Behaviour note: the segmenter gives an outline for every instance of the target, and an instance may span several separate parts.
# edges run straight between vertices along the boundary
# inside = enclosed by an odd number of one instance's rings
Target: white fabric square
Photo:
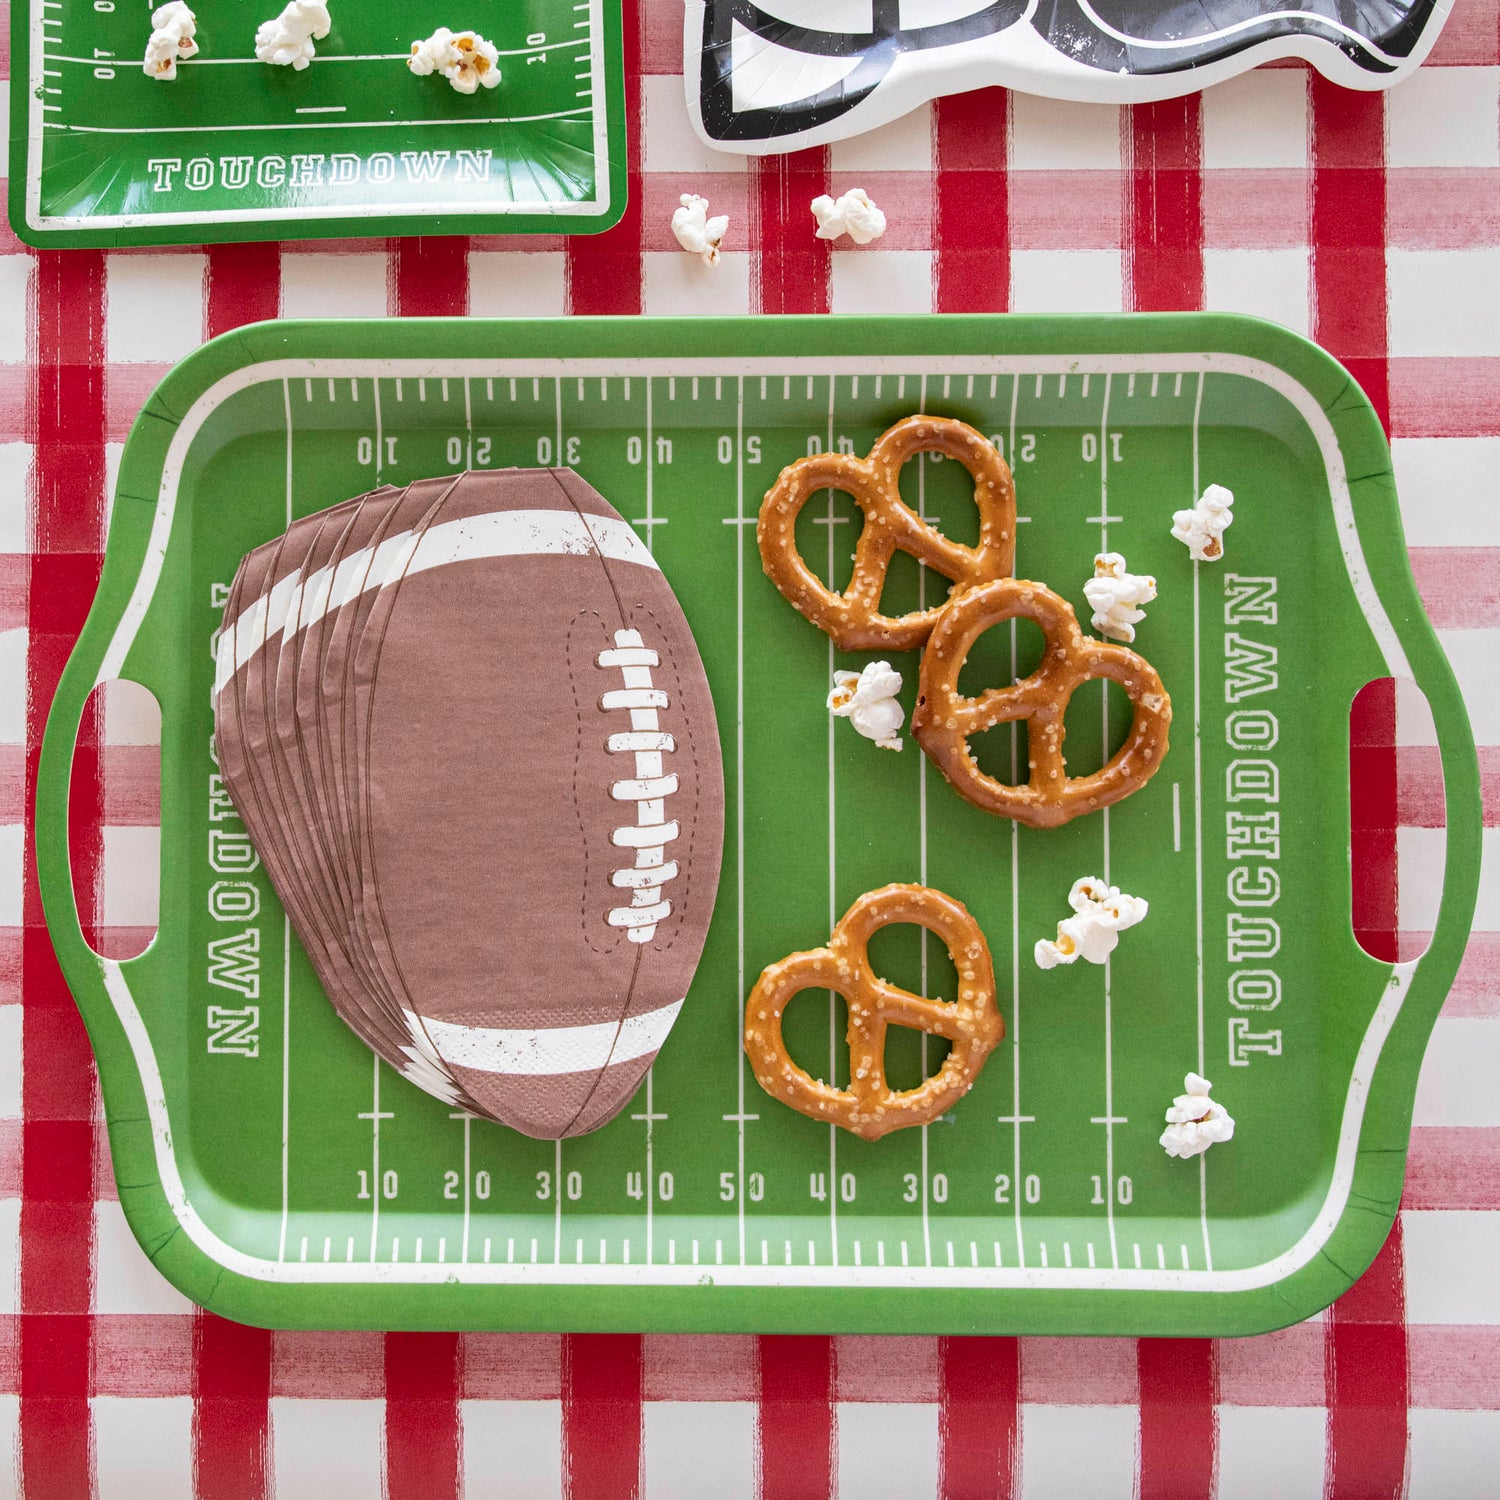
[[[1016,170],[1118,169],[1121,164],[1121,110],[1116,106],[1047,99],[1015,92],[1011,94],[1011,166]]]
[[[114,501],[118,488],[118,480],[124,448],[124,444],[120,442],[105,442],[105,502],[104,512],[106,541],[109,527],[114,515]]]
[[[859,1496],[863,1500],[922,1500],[937,1494],[939,1437],[936,1403],[840,1403],[836,1405],[837,1494]]]
[[[0,442],[0,553],[21,553],[29,550],[27,522],[32,445],[25,442]]]
[[[1021,1493],[1029,1500],[1131,1500],[1135,1491],[1135,1455],[1139,1410],[1134,1406],[1073,1406],[1026,1403],[1021,1406]]]
[[[161,740],[161,715],[159,703],[150,689],[129,679],[116,679],[102,685],[102,696],[104,705],[103,724],[104,742],[109,745],[159,745]]]
[[[0,1314],[15,1314],[19,1309],[20,1199],[0,1199]]]
[[[322,1400],[276,1397],[269,1402],[275,1483],[274,1493],[278,1500],[329,1500],[329,1496],[372,1497],[383,1494],[383,1448],[384,1402],[377,1400]]]
[[[1500,1323],[1500,1282],[1493,1270],[1500,1258],[1500,1211],[1425,1211],[1409,1210],[1402,1213],[1407,1322],[1414,1324],[1492,1325]]]
[[[107,358],[111,363],[176,361],[189,353],[203,341],[205,256],[196,253],[109,255],[106,259],[107,299],[106,324]]]
[[[95,1396],[90,1403],[93,1421],[100,1500],[190,1500],[194,1494],[192,1440],[193,1403],[190,1397],[125,1397]]]
[[[105,927],[155,927],[159,919],[160,853],[160,831],[156,827],[106,824],[103,828],[103,887],[102,920]]]
[[[1468,1017],[1439,1018],[1424,1055],[1416,1098],[1413,1122],[1417,1126],[1494,1127],[1500,1124],[1500,1097],[1493,1084],[1500,1075],[1500,1020]]]
[[[0,1399],[0,1494],[7,1497],[19,1495],[19,1395],[2,1395]]]
[[[744,251],[721,252],[718,265],[708,266],[697,256],[680,250],[644,252],[642,256],[643,276],[643,312],[647,314],[702,317],[749,314],[752,256]],[[734,237],[737,226],[731,221],[730,235]]]
[[[22,1051],[23,1043],[22,1006],[13,1004],[0,1005],[0,1119],[19,1119],[22,1114]]]
[[[1218,1409],[1218,1500],[1322,1500],[1325,1480],[1326,1412],[1323,1408],[1243,1407],[1224,1405]]]
[[[1431,1410],[1415,1408],[1408,1413],[1410,1481],[1406,1500],[1454,1500],[1486,1490],[1500,1467],[1500,1410]]]
[[[21,744],[25,742],[27,693],[26,678],[29,632],[23,627],[0,631],[0,744]]]
[[[1256,169],[1305,167],[1308,157],[1308,73],[1301,69],[1257,69],[1209,88],[1202,93],[1202,158],[1205,169],[1222,168]]]
[[[1425,695],[1409,679],[1397,678],[1395,682],[1396,712],[1396,727],[1395,742],[1398,747],[1419,745],[1432,746],[1437,744],[1435,724]]]
[[[183,1314],[192,1312],[192,1304],[164,1278],[144,1253],[127,1223],[122,1206],[115,1200],[99,1200],[94,1206],[96,1276],[92,1311],[100,1314],[121,1313]]]
[[[1420,69],[1387,93],[1388,165],[1395,167],[1493,167],[1500,164],[1500,130],[1496,130],[1500,107],[1500,67],[1446,67],[1439,69]]]
[[[469,258],[469,312],[475,316],[560,316],[566,312],[566,255],[562,252],[517,253],[472,251]]]
[[[648,172],[679,173],[718,173],[747,171],[750,159],[742,154],[717,151],[704,144],[693,129],[684,102],[683,78],[680,74],[648,74],[641,77],[643,120],[643,169]],[[693,182],[685,181],[679,191],[694,191]]]
[[[1462,690],[1476,744],[1486,746],[1500,745],[1500,693],[1496,692],[1496,663],[1500,661],[1500,626],[1484,629],[1445,629],[1438,631],[1439,640]],[[1500,930],[1500,912],[1496,912],[1491,925]],[[1486,925],[1482,911],[1476,920],[1481,927]]]
[[[516,1495],[530,1500],[563,1500],[561,1403],[556,1400],[469,1400],[461,1403],[465,1500],[507,1500]]]
[[[1122,278],[1121,253],[1115,250],[1062,251],[1048,250],[1017,250],[1012,252],[1012,310],[1019,312],[1071,312],[1120,311],[1122,306]]]
[[[8,308],[8,315],[0,321],[0,363],[24,363],[27,357],[29,285],[33,258],[25,254],[0,256],[0,304]]]
[[[1302,249],[1208,249],[1204,251],[1206,305],[1209,310],[1250,314],[1271,320],[1305,335],[1309,327],[1308,284],[1308,260]]]
[[[1395,472],[1405,534],[1410,546],[1500,547],[1500,505],[1494,504],[1496,476],[1500,474],[1500,437],[1396,438],[1392,445]]]
[[[23,922],[23,870],[24,826],[17,824],[0,825],[0,926],[19,928]]]
[[[388,256],[382,251],[344,253],[283,253],[281,260],[282,287],[281,312],[287,318],[386,317]]]
[[[1495,291],[1500,282],[1500,249],[1414,250],[1387,248],[1390,353],[1394,356],[1493,356],[1500,343],[1500,300]]]
[[[1441,893],[1447,834],[1444,828],[1397,828],[1397,845],[1400,874],[1399,905],[1399,926],[1402,931],[1431,932],[1435,927]],[[1500,931],[1500,828],[1486,828],[1482,831],[1479,890],[1473,930],[1483,932]],[[1481,744],[1494,743],[1475,735]]]
[[[757,1456],[755,1406],[749,1402],[648,1401],[643,1403],[644,1493],[651,1500],[699,1500],[710,1492],[715,1500],[754,1500]]]
[[[890,171],[931,171],[933,166],[932,105],[924,104],[898,119],[852,138],[832,142],[829,149],[830,183],[827,190],[835,197],[852,186],[865,186],[879,202],[879,192],[856,179],[858,175]]]
[[[932,252],[924,250],[857,252],[835,250],[831,256],[830,305],[834,313],[926,313],[932,310],[933,289]]]

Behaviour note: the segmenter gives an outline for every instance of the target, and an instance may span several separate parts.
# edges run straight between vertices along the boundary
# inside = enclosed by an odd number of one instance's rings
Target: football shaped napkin
[[[301,520],[243,560],[226,604],[215,687],[216,739],[222,774],[332,1005],[357,1036],[411,1081],[439,1097],[541,1138],[577,1135],[608,1122],[633,1095],[680,1011],[703,947],[717,886],[725,804],[714,706],[689,625],[650,551],[602,497],[570,470],[483,471],[375,491]]]

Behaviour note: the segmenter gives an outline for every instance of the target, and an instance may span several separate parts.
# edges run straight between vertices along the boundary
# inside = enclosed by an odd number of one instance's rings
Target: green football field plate
[[[1397,1208],[1421,1053],[1462,951],[1476,895],[1480,820],[1477,762],[1460,695],[1412,586],[1384,436],[1358,387],[1334,360],[1281,328],[1234,316],[293,323],[255,325],[209,344],[169,374],[136,423],[123,458],[100,591],[52,707],[40,769],[38,852],[48,923],[98,1056],[121,1200],[135,1233],[167,1278],[218,1313],[266,1325],[549,1329],[936,1331],[1226,1335],[1266,1330],[1312,1314],[1349,1286],[1379,1249]],[[600,1132],[559,1145],[456,1114],[380,1066],[332,1014],[262,872],[214,871],[211,832],[240,828],[216,783],[211,734],[214,631],[239,557],[298,517],[372,487],[461,468],[571,464],[648,538],[696,633],[719,713],[728,797],[725,861],[708,947],[676,1027],[634,1104]],[[752,520],[783,464],[818,448],[863,452],[889,422],[920,409],[973,422],[1015,460],[1020,516],[1017,570],[1083,605],[1082,585],[1106,545],[1159,584],[1135,645],[1159,670],[1175,704],[1171,749],[1153,781],[1107,812],[1035,832],[962,803],[912,744],[893,755],[829,719],[824,702],[835,666],[858,666],[790,608],[761,573]],[[893,880],[921,880],[964,900],[989,936],[1008,1033],[969,1094],[943,1120],[868,1143],[793,1113],[761,1092],[740,1053],[742,1002],[763,965],[821,941],[855,896]],[[1349,707],[1365,682],[1406,676],[1426,691],[1441,741],[1449,823],[1440,917],[1428,952],[1396,966],[1365,955],[1351,933]],[[144,955],[122,963],[96,957],[80,933],[63,834],[75,733],[94,685],[121,676],[151,688],[163,714],[160,933]],[[1075,878],[1103,875],[1152,905],[1106,966],[1037,970],[1031,947],[1054,931]],[[1190,1068],[1207,1074],[1239,1130],[1201,1161],[1168,1160],[1158,1143],[1165,1110]],[[958,466],[926,457],[903,472],[903,493],[953,537],[973,538],[978,524]],[[1169,531],[1171,515],[1211,482],[1237,496],[1223,563],[1195,565]],[[793,1053],[816,1073],[841,1069],[842,1011],[820,992],[796,1000],[787,1023]],[[1068,719],[1077,771],[1097,763],[1128,717],[1103,688],[1081,690]],[[810,504],[799,532],[806,554],[847,575],[855,512],[836,494]],[[910,987],[945,993],[946,957],[901,928],[876,943],[880,971]],[[1036,641],[1003,628],[982,640],[963,682],[973,692],[1035,662]],[[1006,726],[975,746],[999,773],[1025,760],[1024,735]],[[910,564],[889,580],[894,613],[943,587]],[[919,1037],[892,1036],[891,1071],[908,1087],[924,1065]],[[895,655],[911,713],[918,658]]]
[[[391,0],[333,6],[333,29],[307,70],[268,66],[254,59],[255,27],[278,10],[276,0],[250,12],[229,0],[195,0],[200,55],[181,63],[172,83],[149,78],[142,70],[152,6],[87,0],[17,0],[12,9],[10,220],[20,238],[37,246],[104,246],[407,234],[594,233],[616,222],[626,203],[620,0],[519,0],[472,18],[500,51],[500,86],[463,97],[438,77],[416,78],[405,66],[411,43],[438,24]]]

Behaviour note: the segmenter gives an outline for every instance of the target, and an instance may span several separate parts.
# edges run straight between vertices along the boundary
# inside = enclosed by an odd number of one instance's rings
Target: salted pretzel
[[[925,886],[894,884],[860,896],[836,926],[826,947],[791,955],[764,969],[747,1002],[744,1045],[759,1082],[771,1095],[804,1114],[839,1125],[870,1141],[896,1129],[924,1124],[939,1116],[969,1090],[986,1058],[1004,1036],[1004,1024],[997,1007],[993,966],[986,940],[976,921],[958,900]],[[808,988],[835,991],[845,998],[851,1083],[847,1091],[815,1079],[790,1059],[782,1033],[783,1015],[792,997]],[[879,928],[913,922],[935,933],[946,945],[960,976],[956,1002],[935,1001],[912,994],[876,976],[869,962],[868,941]],[[953,1045],[939,1070],[915,1089],[893,1092],[886,1079],[884,1056],[886,1029],[893,1024],[943,1036]]]
[[[924,644],[938,617],[941,605],[894,618],[878,611],[888,567],[895,550],[902,550],[952,582],[949,597],[982,582],[1012,573],[1015,542],[1015,496],[1011,471],[984,435],[958,420],[917,415],[897,422],[876,440],[867,458],[827,452],[798,460],[783,470],[761,506],[757,537],[765,572],[794,607],[846,650],[911,649]],[[899,496],[899,473],[906,460],[921,452],[938,452],[962,464],[971,474],[980,520],[979,544],[972,548],[948,540],[910,509]],[[863,512],[864,524],[855,548],[853,574],[844,593],[832,592],[808,567],[796,548],[795,530],[798,514],[811,496],[824,488],[849,493]]]
[[[962,797],[979,807],[1037,828],[1053,827],[1129,796],[1154,775],[1168,749],[1171,701],[1156,671],[1142,657],[1126,647],[1085,637],[1068,602],[1039,583],[1002,578],[966,593],[945,609],[923,653],[912,734]],[[1135,716],[1125,743],[1099,771],[1069,778],[1064,755],[1065,715],[1072,694],[1087,680],[1104,677],[1119,683],[1131,700]],[[989,690],[974,700],[959,694],[957,683],[966,658],[976,639],[992,626],[1016,618],[1030,619],[1042,628],[1046,643],[1042,661],[1034,673],[1010,686]],[[1029,774],[1027,782],[1008,786],[981,771],[968,744],[969,738],[1000,723],[1025,720],[1028,728]]]

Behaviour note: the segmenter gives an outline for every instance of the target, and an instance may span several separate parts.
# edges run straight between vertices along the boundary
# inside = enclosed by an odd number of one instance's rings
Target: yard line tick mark
[[[326,106],[313,106],[297,107],[294,113],[303,114],[329,114],[346,112],[348,106],[340,105],[328,105]]]

